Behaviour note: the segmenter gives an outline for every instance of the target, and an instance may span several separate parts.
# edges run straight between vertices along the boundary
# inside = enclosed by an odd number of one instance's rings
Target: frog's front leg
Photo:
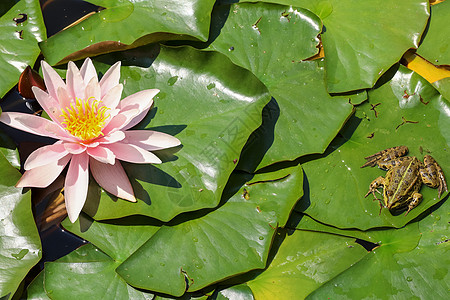
[[[438,199],[444,190],[448,192],[448,190],[444,174],[442,169],[439,165],[434,159],[434,158],[429,155],[424,155],[424,165],[419,166],[419,172],[421,176],[423,183],[433,188],[438,188]]]
[[[379,200],[374,193],[377,192],[381,194],[381,192],[377,189],[381,186],[384,186],[385,184],[385,178],[384,178],[381,176],[379,176],[379,177],[372,181],[372,182],[369,186],[369,190],[365,196],[366,197],[371,193],[372,193],[375,199],[373,200]]]
[[[398,147],[394,147],[386,149],[364,158],[368,161],[363,165],[360,167],[363,168],[369,166],[373,167],[377,165],[380,166],[380,163],[384,163],[400,157],[403,156],[408,152],[408,148],[405,146],[396,146]]]
[[[414,208],[420,203],[422,199],[422,195],[420,193],[414,192],[411,196],[412,199],[408,206],[408,209],[406,213],[405,212],[405,216]]]

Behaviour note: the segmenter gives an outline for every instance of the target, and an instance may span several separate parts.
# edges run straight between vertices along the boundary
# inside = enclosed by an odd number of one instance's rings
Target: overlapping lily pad
[[[380,241],[381,246],[375,249],[359,262],[315,291],[310,298],[314,299],[326,297],[352,299],[364,297],[381,298],[391,297],[408,298],[412,295],[422,298],[429,298],[436,299],[445,298],[448,293],[449,285],[449,276],[447,267],[450,262],[448,252],[449,212],[449,204],[447,200],[440,208],[418,223],[414,223],[398,230],[382,230],[373,232],[369,231],[368,234],[375,234]]]
[[[70,299],[83,298],[98,299],[102,298],[113,299],[150,299],[155,295],[145,292],[139,291],[130,286],[119,276],[113,270],[120,264],[91,244],[87,244],[66,256],[54,262],[47,263],[44,270],[35,280],[28,290],[28,297],[34,299]],[[70,283],[70,289],[66,288]]]
[[[327,281],[331,279],[365,256],[367,252],[364,248],[354,243],[354,239],[340,236],[314,232],[296,230],[295,232],[286,237],[275,257],[267,269],[255,278],[247,283],[256,299],[302,299]]]
[[[130,256],[117,270],[124,280],[137,287],[178,296],[182,295],[185,291],[195,291],[227,277],[253,269],[264,267],[276,228],[285,225],[293,206],[302,195],[302,168],[297,167],[272,173],[257,175],[229,200],[216,210],[187,214],[164,226],[158,225],[159,230],[152,224],[150,219],[128,218],[122,223],[112,222],[108,224],[95,222],[87,226],[83,225],[83,220],[74,224],[65,223],[66,228],[89,240],[113,257],[121,260],[148,239],[145,243]],[[126,244],[133,245],[129,250]]]
[[[232,64],[227,58],[218,53],[201,52],[191,48],[163,48],[154,62],[141,67],[122,67],[122,77],[125,84],[124,93],[129,94],[148,88],[159,88],[161,91],[155,99],[154,107],[145,120],[137,127],[162,131],[174,135],[181,140],[182,148],[174,155],[165,151],[157,153],[165,162],[159,166],[149,165],[123,164],[131,180],[138,203],[127,202],[105,193],[99,193],[94,184],[84,210],[96,219],[116,218],[136,214],[146,215],[166,221],[183,212],[216,206],[219,202],[226,183],[239,158],[240,151],[250,135],[261,123],[261,111],[270,99],[267,89],[249,72]],[[155,48],[150,47],[125,54],[124,62],[140,59],[140,63],[147,63],[151,55],[148,51]],[[103,67],[98,63],[98,69]]]
[[[9,153],[12,157],[13,149],[7,149],[2,141],[0,145],[0,247],[0,297],[7,299],[12,297],[27,273],[41,258],[41,245],[31,209],[31,196],[30,191],[14,187],[21,175],[17,168],[13,167],[5,156],[5,153]],[[18,161],[17,155],[14,161]]]
[[[301,195],[302,170],[298,167],[293,169],[287,169],[271,174],[264,174],[258,175],[220,208],[202,217],[184,222],[174,226],[164,226],[145,244],[124,262],[117,270],[128,282],[134,286],[177,296],[183,295],[184,291],[195,291],[224,278],[253,269],[264,267],[273,236],[277,226],[284,226],[288,218],[290,211]],[[186,288],[185,276],[189,284]],[[164,277],[156,275],[165,273]]]
[[[212,29],[213,40],[208,49],[214,49],[229,57],[233,62],[252,71],[268,88],[277,103],[267,110],[270,125],[257,134],[264,135],[264,141],[274,141],[260,164],[264,166],[280,160],[292,160],[299,156],[311,153],[322,153],[353,110],[349,100],[356,104],[364,100],[366,96],[365,92],[343,96],[333,97],[328,94],[324,82],[323,62],[303,61],[317,53],[318,38],[322,25],[320,19],[308,10],[290,6],[261,3],[240,3],[238,4],[217,6],[213,16],[213,24],[221,25],[221,21],[226,23],[221,27]],[[242,163],[240,167],[248,171],[254,163],[250,160]],[[258,144],[250,151],[261,150],[265,145]]]
[[[43,53],[50,64],[55,64],[61,61],[75,60],[86,57],[114,51],[128,49],[163,40],[184,39],[190,39],[207,40],[210,24],[210,14],[215,1],[211,0],[197,0],[180,2],[176,0],[156,1],[116,0],[89,0],[88,2],[104,8],[75,25],[56,34],[40,44]]]
[[[114,286],[114,289],[108,289],[108,295],[118,297],[134,295],[140,299],[140,292],[125,283],[124,280],[138,287],[177,296],[182,295],[186,290],[194,291],[234,274],[265,266],[269,249],[277,226],[284,226],[293,206],[301,196],[302,172],[300,166],[275,172],[257,175],[236,194],[219,208],[210,212],[188,214],[173,224],[165,226],[155,225],[150,218],[134,217],[112,222],[98,222],[82,216],[76,223],[64,222],[65,228],[90,241],[95,245],[86,245],[58,261],[46,264],[44,272],[33,283],[29,290],[29,295],[48,295],[53,299],[81,297],[100,285]],[[63,278],[70,278],[71,290],[66,290]],[[190,283],[186,287],[185,279]],[[98,288],[99,292],[107,289]],[[104,252],[97,250],[96,245]],[[124,258],[131,256],[123,263]],[[165,276],[159,275],[162,270]]]
[[[375,227],[388,226],[401,227],[439,201],[436,190],[425,186],[420,191],[423,195],[423,202],[407,215],[392,215],[386,208],[381,211],[377,201],[372,201],[372,196],[364,197],[372,181],[379,176],[385,176],[386,172],[376,168],[360,168],[365,162],[365,157],[390,147],[404,145],[409,147],[409,155],[422,159],[424,154],[431,154],[441,166],[448,178],[450,173],[449,142],[449,103],[424,79],[413,72],[401,67],[391,81],[369,92],[369,101],[357,107],[356,114],[349,121],[346,127],[330,146],[325,155],[312,160],[304,164],[308,184],[304,199],[302,210],[317,220],[341,228],[357,228],[363,230]],[[445,197],[447,192],[440,197]]]
[[[18,82],[20,74],[29,65],[33,65],[40,52],[38,42],[42,41],[46,36],[46,31],[43,20],[39,2],[38,0],[21,0],[8,11],[0,17],[0,97],[2,97]]]
[[[321,35],[325,54],[326,79],[328,92],[333,93],[339,93],[372,87],[380,76],[396,63],[409,48],[417,48],[422,33],[425,29],[429,15],[428,1],[420,0],[395,1],[387,2],[382,0],[359,2],[348,0],[322,0],[318,1],[300,0],[273,0],[272,2],[306,8],[318,15],[324,23],[324,29]]]
[[[444,1],[441,3],[431,6],[431,10],[432,18],[430,18],[430,24],[425,36],[417,52],[420,55],[432,63],[438,65],[450,65],[450,42],[449,38],[450,33],[450,29],[448,25],[448,18],[450,14],[450,2]]]

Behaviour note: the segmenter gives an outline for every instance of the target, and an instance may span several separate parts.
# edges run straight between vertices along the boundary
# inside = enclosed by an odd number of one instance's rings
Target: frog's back
[[[389,173],[385,176],[388,183],[385,187],[385,191],[388,198],[386,205],[389,208],[393,207],[393,203],[395,207],[402,206],[407,200],[413,192],[417,192],[421,185],[416,182],[420,180],[419,171],[419,166],[420,162],[415,158],[414,159],[407,161],[402,162],[399,166],[394,167],[387,172]]]

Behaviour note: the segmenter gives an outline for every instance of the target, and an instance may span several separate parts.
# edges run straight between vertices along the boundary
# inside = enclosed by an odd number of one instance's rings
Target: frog
[[[378,200],[380,204],[380,215],[382,209],[387,208],[393,215],[393,211],[406,210],[405,216],[421,202],[423,197],[419,192],[423,184],[438,189],[438,197],[439,199],[444,191],[448,191],[447,185],[443,170],[432,156],[428,154],[424,155],[424,163],[414,156],[405,156],[409,150],[407,146],[396,146],[378,152],[365,158],[367,162],[360,168],[377,166],[381,169],[388,170],[385,177],[380,176],[371,182],[369,186],[369,190],[365,196],[374,195],[374,200]],[[383,186],[383,199],[378,199],[376,193],[382,194],[378,189]]]

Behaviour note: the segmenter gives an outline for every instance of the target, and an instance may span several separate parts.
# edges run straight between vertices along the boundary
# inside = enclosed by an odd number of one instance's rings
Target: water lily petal
[[[162,162],[156,155],[137,146],[118,142],[113,144],[105,145],[103,146],[110,149],[115,155],[117,159],[129,162],[136,163],[151,163],[158,164]]]
[[[73,156],[69,154],[61,158],[46,165],[34,168],[29,170],[24,173],[16,185],[16,187],[33,187],[44,188],[50,185],[61,173],[64,169],[67,164]]]
[[[34,134],[42,136],[49,137],[57,139],[61,139],[72,140],[73,138],[66,133],[60,126],[53,122],[47,119],[33,115],[23,113],[13,112],[3,112],[0,116],[0,121],[14,128]]]
[[[125,133],[121,131],[116,131],[106,136],[96,139],[96,143],[97,142],[101,144],[109,144],[124,140],[122,139],[125,139]]]
[[[96,78],[92,78],[87,85],[85,89],[85,92],[84,99],[88,99],[91,97],[96,100],[99,101],[101,94],[101,89],[99,84],[98,83]]]
[[[68,66],[66,77],[67,90],[72,98],[72,99],[76,99],[77,98],[82,99],[84,98],[85,84],[80,72],[75,64],[71,61],[69,61]]]
[[[112,118],[102,131],[105,136],[110,134],[122,128],[128,124],[135,116],[139,114],[140,111],[137,109],[131,109],[126,111],[122,111],[118,114]]]
[[[60,105],[59,101],[58,101],[50,95],[46,93],[46,92],[35,86],[32,86],[32,90],[36,98],[36,99],[41,106],[47,113],[54,122],[60,123],[60,120],[59,115],[61,114]]]
[[[134,127],[142,121],[148,113],[151,108],[151,106],[149,106],[149,107],[145,109],[140,113],[134,117],[130,121],[127,125],[124,126],[120,129],[124,131]]]
[[[111,164],[111,165],[115,163],[115,158],[116,158],[113,152],[109,149],[104,147],[98,146],[99,147],[88,148],[87,150],[87,154],[96,160],[102,163],[107,164]]]
[[[60,159],[69,154],[69,153],[61,142],[56,142],[55,144],[51,145],[44,146],[36,150],[29,155],[24,165],[24,170],[28,170],[43,166],[51,163]]]
[[[95,78],[95,80],[98,84],[98,79],[96,70],[90,58],[86,58],[82,65],[80,69],[80,73],[83,78],[86,85],[88,85],[90,81],[94,78]]]
[[[119,198],[131,201],[132,202],[136,202],[136,201],[132,187],[128,177],[123,168],[120,162],[116,160],[114,165],[101,163],[94,159],[90,159],[90,165],[91,173],[96,181],[103,189]]]
[[[129,96],[120,101],[118,107],[121,111],[125,111],[131,109],[137,109],[141,112],[150,107],[153,103],[153,97],[157,95],[160,91],[157,89],[150,89],[146,90],[140,91]]]
[[[76,142],[68,142],[63,144],[65,150],[72,154],[79,154],[83,152],[87,149],[87,146]]]
[[[57,95],[59,103],[61,109],[65,109],[68,107],[70,107],[70,103],[73,101],[67,90],[62,88],[58,88],[57,93]]]
[[[42,72],[43,74],[45,84],[48,92],[54,99],[58,99],[57,94],[57,92],[59,88],[66,89],[66,85],[59,75],[58,74],[47,62],[43,61],[41,61]]]
[[[147,130],[129,130],[125,132],[126,139],[122,142],[135,145],[143,149],[151,151],[174,147],[180,145],[181,143],[177,138],[165,133],[155,131]]]
[[[83,207],[86,200],[88,190],[89,178],[89,156],[85,153],[77,155],[73,155],[68,170],[65,181],[64,193],[65,199],[66,208],[70,222],[74,223],[78,217]]]
[[[120,70],[121,62],[119,61],[114,64],[114,65],[110,67],[101,79],[100,82],[102,93],[101,97],[103,98],[109,90],[119,84],[120,74]]]
[[[123,89],[123,85],[122,84],[118,84],[109,90],[101,100],[105,106],[111,109],[115,109],[119,103],[122,93]]]

